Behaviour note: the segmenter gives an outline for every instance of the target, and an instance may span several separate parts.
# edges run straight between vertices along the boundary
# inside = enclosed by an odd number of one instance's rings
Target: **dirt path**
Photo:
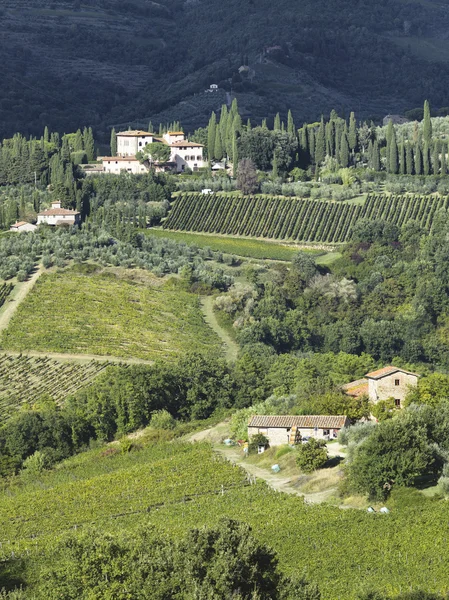
[[[44,270],[43,266],[39,266],[37,270],[28,281],[16,284],[16,289],[12,291],[12,294],[6,299],[5,303],[0,312],[0,333],[5,330],[20,304],[31,290]]]
[[[232,463],[242,467],[250,476],[264,480],[273,490],[304,497],[305,502],[312,503],[321,503],[325,502],[337,491],[336,488],[330,488],[323,491],[312,493],[302,493],[295,485],[295,480],[290,476],[283,476],[282,472],[277,474],[249,462],[242,456],[242,452],[236,447],[228,447],[223,445],[222,440],[229,435],[229,421],[224,421],[215,426],[192,434],[188,439],[193,442],[200,441],[207,441],[211,443],[215,451]],[[337,454],[338,449],[336,444],[332,454]],[[340,508],[348,508],[345,505]]]
[[[225,352],[227,360],[231,362],[236,360],[239,349],[238,345],[220,325],[217,320],[213,308],[213,297],[209,296],[206,296],[201,298],[201,305],[205,320],[210,327],[217,333],[225,347]]]

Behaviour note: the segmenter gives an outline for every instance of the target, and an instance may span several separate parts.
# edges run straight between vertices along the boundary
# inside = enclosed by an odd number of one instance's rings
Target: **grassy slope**
[[[88,452],[68,460],[54,471],[31,477],[0,492],[0,520],[2,524],[0,556],[8,557],[30,552],[33,558],[43,549],[51,547],[57,534],[94,522],[105,531],[131,530],[142,523],[150,524],[174,537],[182,534],[191,527],[215,524],[223,515],[249,522],[259,538],[277,550],[283,568],[288,572],[305,573],[320,584],[323,600],[353,600],[363,584],[395,592],[418,587],[439,591],[447,589],[447,510],[444,502],[427,502],[423,507],[392,510],[389,515],[369,514],[363,511],[343,510],[324,505],[306,506],[301,498],[272,491],[263,483],[247,486],[241,470],[218,460],[207,445],[170,443],[125,454],[110,455],[111,447]],[[426,571],[425,583],[421,575],[424,564]]]
[[[200,351],[218,350],[219,340],[212,330],[205,324],[199,306],[199,300],[195,295],[169,288],[158,280],[152,285],[145,285],[120,279],[114,275],[81,275],[69,271],[43,275],[16,313],[1,340],[2,348],[10,350],[32,350],[142,358],[150,360],[160,357],[170,357],[194,348]]]
[[[144,231],[149,235],[153,235],[159,237],[173,239],[176,241],[200,247],[208,247],[215,251],[217,251],[238,256],[259,259],[283,260],[287,261],[290,260],[297,254],[299,250],[319,254],[321,251],[281,243],[228,236],[211,235],[199,233],[190,233],[164,230],[160,229],[152,229]]]

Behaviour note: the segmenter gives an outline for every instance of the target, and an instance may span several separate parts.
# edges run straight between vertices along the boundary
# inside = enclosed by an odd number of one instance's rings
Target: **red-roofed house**
[[[311,437],[328,440],[337,438],[339,430],[350,425],[349,419],[343,415],[336,416],[320,415],[280,416],[266,416],[256,415],[250,418],[248,425],[248,438],[259,433],[264,435],[269,441],[270,446],[300,443],[301,439]]]
[[[51,202],[51,209],[39,213],[37,217],[37,225],[43,224],[54,225],[73,225],[81,223],[81,214],[77,211],[62,208],[60,201]]]
[[[37,226],[30,223],[22,221],[19,222],[17,222],[10,226],[10,231],[15,232],[31,232],[35,230]]]
[[[341,387],[348,395],[355,397],[361,396],[363,394],[368,394],[369,400],[374,403],[394,398],[397,408],[401,407],[410,388],[414,387],[418,384],[419,375],[394,366],[388,366],[381,369],[366,374],[364,379],[358,380],[347,384]]]

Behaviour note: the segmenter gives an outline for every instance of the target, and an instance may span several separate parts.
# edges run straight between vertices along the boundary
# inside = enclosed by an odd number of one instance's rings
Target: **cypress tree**
[[[238,148],[236,135],[234,135],[234,137],[232,147],[232,155],[233,171],[233,175],[235,178],[237,174],[238,162]]]
[[[422,155],[420,145],[417,143],[415,146],[414,154],[415,172],[416,175],[422,175]]]
[[[287,133],[291,135],[292,136],[296,136],[296,128],[294,123],[292,114],[291,110],[288,111],[287,128]]]
[[[275,181],[277,180],[279,175],[278,170],[278,164],[277,155],[277,151],[275,150],[273,155],[272,166],[272,180]]]
[[[423,139],[424,143],[427,143],[429,148],[431,142],[432,136],[432,127],[430,111],[430,106],[428,100],[425,100],[424,105],[423,133]]]
[[[95,143],[92,128],[90,127],[88,128],[84,128],[83,135],[83,143],[84,149],[86,153],[88,161],[91,162],[95,159]]]
[[[207,135],[207,151],[209,162],[213,161],[214,155],[215,146],[216,132],[216,115],[213,111],[209,121],[207,130],[208,134]]]
[[[441,155],[441,175],[443,176],[447,174],[447,157],[446,153],[447,151],[447,147],[446,143],[442,142]]]
[[[309,128],[307,133],[308,135],[309,151],[309,155],[311,160],[314,160],[315,156],[315,132],[313,127]]]
[[[392,174],[398,174],[398,151],[395,133],[393,129],[393,134],[390,141],[389,148],[389,152],[387,156],[388,166],[388,172]]]
[[[248,118],[246,126],[246,131],[251,131],[252,127],[252,125],[250,119]]]
[[[353,154],[357,147],[358,139],[357,130],[357,126],[355,116],[353,111],[350,114],[349,126],[348,137],[348,142],[350,148]]]
[[[302,167],[306,167],[310,161],[309,145],[308,138],[308,131],[307,124],[304,124],[300,131],[299,139],[300,153],[300,163]]]
[[[274,119],[274,125],[273,130],[276,131],[280,131],[281,129],[280,115],[281,114],[277,113]]]
[[[153,126],[152,121],[149,121],[148,128],[148,132],[152,133],[153,131]]]
[[[117,154],[117,137],[115,128],[112,128],[111,133],[110,146],[111,156],[116,156]]]
[[[348,167],[349,165],[349,151],[350,153],[349,145],[346,132],[343,132],[341,139],[340,147],[339,158],[340,165],[344,168]]]
[[[391,120],[389,120],[387,127],[386,133],[386,137],[387,147],[388,147],[391,141],[392,137],[394,133],[394,128],[393,124]]]
[[[324,118],[322,117],[316,138],[315,149],[315,165],[321,165],[325,158],[326,153],[325,138],[325,131]]]
[[[217,128],[220,132],[221,138],[220,142],[222,147],[222,156],[225,149],[226,138],[228,119],[228,111],[227,106],[223,103],[221,110],[220,120]],[[217,146],[217,140],[216,143]]]
[[[368,163],[369,168],[373,168],[373,143],[371,139],[370,138],[368,145],[367,151]]]
[[[435,140],[433,145],[432,160],[432,168],[433,174],[438,175],[440,171],[440,157],[439,159],[440,152],[438,140]]]
[[[414,171],[413,164],[413,155],[411,143],[407,142],[406,147],[406,174],[409,175],[413,175]]]
[[[43,136],[44,142],[48,143],[50,141],[49,130],[47,126],[45,126],[44,130],[44,134]]]
[[[326,155],[331,156],[335,155],[334,154],[333,148],[332,131],[333,123],[334,122],[330,121],[326,123],[325,130]]]
[[[214,158],[217,160],[221,160],[223,157],[223,146],[222,142],[221,129],[217,128],[215,139]]]
[[[424,144],[422,156],[423,170],[423,174],[426,176],[430,174],[430,164],[429,147],[427,142],[424,142]]]
[[[401,175],[404,175],[406,171],[406,165],[404,141],[402,138],[402,140],[399,147],[399,171]]]
[[[84,148],[83,140],[83,136],[81,131],[82,130],[78,129],[75,135],[74,141],[73,144],[73,150],[76,152],[82,151]]]
[[[380,156],[380,152],[377,139],[375,139],[373,144],[372,163],[372,168],[378,173],[381,169]]]
[[[267,121],[265,117],[262,121],[261,126],[262,129],[267,130],[268,130]]]

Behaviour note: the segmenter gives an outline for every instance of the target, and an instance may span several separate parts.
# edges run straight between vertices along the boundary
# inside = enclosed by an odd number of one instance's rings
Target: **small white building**
[[[257,434],[263,434],[269,441],[269,446],[276,446],[286,444],[300,444],[302,439],[312,437],[327,440],[336,439],[341,428],[351,425],[349,419],[343,415],[336,416],[320,415],[280,416],[265,416],[258,415],[251,417],[248,426],[248,439]]]
[[[39,213],[37,217],[37,225],[46,224],[54,226],[65,225],[73,225],[81,223],[81,214],[77,211],[62,208],[60,201],[51,202],[51,209]]]
[[[37,226],[27,222],[22,221],[12,224],[9,231],[14,232],[32,232],[36,230]]]

